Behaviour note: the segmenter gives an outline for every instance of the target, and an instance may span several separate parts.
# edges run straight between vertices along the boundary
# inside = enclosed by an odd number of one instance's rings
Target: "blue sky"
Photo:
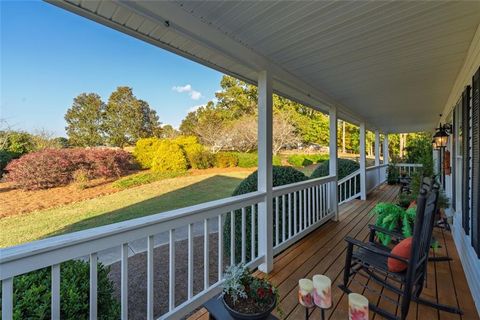
[[[177,126],[189,110],[212,99],[219,88],[219,84],[222,74],[161,49],[44,2],[36,1],[10,1],[0,0],[1,10],[1,66],[0,118],[5,119],[16,129],[31,131],[38,129],[47,129],[58,135],[64,135],[64,114],[71,105],[74,97],[83,92],[96,92],[107,102],[110,93],[118,86],[124,85],[132,87],[136,96],[148,102],[157,112],[162,123]]]

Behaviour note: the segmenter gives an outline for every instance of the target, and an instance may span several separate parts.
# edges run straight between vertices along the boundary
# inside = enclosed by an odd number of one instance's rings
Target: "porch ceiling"
[[[133,1],[49,0],[55,4],[148,42],[250,82],[256,82],[258,70],[267,69],[273,73],[275,91],[325,112],[332,103],[339,108],[339,116],[355,123],[365,121],[370,128],[376,128],[386,132],[402,132],[432,129],[444,107],[457,75],[461,68],[480,22],[480,1],[378,2],[352,1],[330,2],[287,2],[281,1],[255,2],[179,1],[173,2]]]

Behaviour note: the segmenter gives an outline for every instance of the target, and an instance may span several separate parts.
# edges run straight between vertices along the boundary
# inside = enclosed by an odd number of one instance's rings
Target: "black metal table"
[[[221,302],[221,297],[219,300],[219,296],[215,296],[204,304],[203,306],[208,310],[210,319],[223,320],[235,320],[233,319],[225,308],[222,301]],[[271,315],[266,319],[269,320],[278,320],[278,318],[272,315]]]

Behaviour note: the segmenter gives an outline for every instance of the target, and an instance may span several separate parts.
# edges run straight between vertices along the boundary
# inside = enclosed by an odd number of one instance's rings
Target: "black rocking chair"
[[[424,184],[417,200],[417,211],[412,242],[412,250],[409,260],[392,254],[388,248],[373,242],[365,243],[349,237],[345,239],[348,243],[347,254],[344,273],[343,284],[338,287],[347,293],[353,292],[348,288],[349,283],[356,280],[350,278],[356,274],[372,280],[387,290],[391,291],[400,296],[398,303],[392,299],[379,294],[394,303],[400,306],[400,313],[399,317],[373,304],[369,305],[370,310],[388,319],[394,320],[399,319],[406,319],[411,301],[423,304],[448,312],[462,314],[459,309],[452,307],[438,304],[420,297],[424,284],[435,215],[437,208],[439,188],[437,183],[431,188]],[[391,258],[407,263],[407,270],[398,273],[388,271],[387,258]],[[389,230],[375,230],[394,236]],[[377,291],[365,285],[360,285],[371,291]]]

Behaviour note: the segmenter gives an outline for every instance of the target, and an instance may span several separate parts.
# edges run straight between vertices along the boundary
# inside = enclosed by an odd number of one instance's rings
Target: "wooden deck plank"
[[[324,274],[332,279],[332,295],[334,307],[327,311],[327,318],[337,320],[348,318],[348,297],[337,287],[343,280],[343,272],[346,253],[346,245],[343,239],[348,235],[365,242],[368,237],[368,224],[373,222],[375,218],[368,214],[376,203],[383,201],[393,201],[398,191],[397,187],[383,185],[371,194],[367,201],[354,200],[340,207],[341,215],[340,221],[330,221],[325,224],[275,257],[274,262],[274,270],[268,277],[279,287],[281,297],[280,305],[284,312],[283,319],[304,319],[305,311],[303,307],[299,306],[297,301],[298,279],[305,277],[311,278],[315,274]],[[457,304],[466,312],[462,319],[480,320],[476,311],[457,252],[450,233],[436,230],[437,237],[441,240],[442,248],[436,255],[450,255],[455,261],[449,262],[428,263],[428,283],[421,296],[437,301],[437,295],[442,303]],[[432,319],[460,319],[456,316],[442,313],[440,318],[440,313],[435,309],[412,303],[409,312],[408,319],[428,320]],[[389,301],[367,292],[358,284],[356,290],[365,294],[371,301],[375,301],[378,305],[395,313],[396,306]],[[208,318],[208,312],[202,309],[189,319],[196,320]],[[316,308],[311,314],[311,319],[320,319],[320,311]],[[398,299],[397,295],[387,290],[381,293],[393,299]],[[371,315],[371,319],[383,319],[377,315]],[[255,272],[259,276],[265,276],[259,272]]]
[[[446,254],[452,258],[453,260],[449,262],[450,268],[456,295],[459,306],[464,313],[461,319],[472,320],[480,320],[480,318],[475,307],[474,301],[467,283],[463,267],[462,265],[452,237],[449,233],[443,231],[444,245],[445,243]]]

